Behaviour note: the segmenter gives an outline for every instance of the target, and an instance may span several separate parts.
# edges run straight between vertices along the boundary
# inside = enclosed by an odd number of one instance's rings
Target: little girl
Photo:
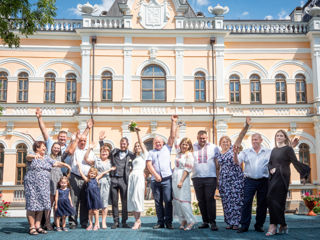
[[[98,175],[98,171],[96,168],[92,167],[90,169],[87,176],[84,175],[81,169],[81,165],[78,161],[77,163],[79,170],[81,176],[87,184],[86,189],[87,206],[89,210],[89,225],[86,230],[93,230],[95,231],[99,229],[99,209],[103,208],[103,207],[100,194],[100,190],[98,185],[98,181],[106,174],[116,169],[116,167],[111,167],[109,170],[105,171]],[[93,228],[93,224],[93,215],[95,219],[95,223]]]
[[[62,176],[64,177],[61,177],[57,185],[57,188],[55,196],[55,209],[56,221],[55,223],[57,228],[55,229],[58,231],[69,231],[66,227],[66,216],[70,216],[75,215],[75,211],[72,205],[71,197],[70,192],[70,187],[68,179],[66,176]],[[60,223],[60,218],[62,218],[62,228],[61,230]]]

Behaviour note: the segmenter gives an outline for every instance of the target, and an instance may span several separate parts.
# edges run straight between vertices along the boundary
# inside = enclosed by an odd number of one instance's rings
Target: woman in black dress
[[[296,169],[299,173],[303,183],[308,176],[310,172],[310,168],[306,165],[298,161],[295,154],[294,150],[291,146],[289,138],[284,130],[277,130],[275,137],[275,148],[272,150],[268,167],[269,167],[270,176],[269,177],[269,184],[267,198],[267,202],[269,210],[270,220],[270,225],[266,236],[270,236],[276,234],[277,229],[277,225],[280,224],[279,233],[288,233],[288,229],[287,225],[285,221],[285,207],[289,184],[290,178],[290,164],[292,163]]]

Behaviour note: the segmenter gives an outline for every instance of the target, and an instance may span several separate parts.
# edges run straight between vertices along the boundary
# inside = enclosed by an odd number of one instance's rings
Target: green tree
[[[20,41],[19,35],[23,35],[26,37],[33,34],[37,31],[38,26],[43,26],[48,23],[53,23],[53,19],[56,15],[56,0],[0,0],[0,37],[4,45],[8,45],[10,48],[15,47],[19,47]]]

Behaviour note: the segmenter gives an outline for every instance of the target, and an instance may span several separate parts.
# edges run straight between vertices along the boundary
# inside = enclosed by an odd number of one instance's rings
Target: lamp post
[[[94,85],[95,67],[95,46],[97,39],[96,35],[91,37],[92,51],[93,49],[92,56],[92,85],[91,87],[92,91],[91,98],[92,96],[91,103],[91,118],[93,122],[94,106]],[[93,143],[94,135],[94,126],[92,126],[91,140]]]
[[[210,40],[211,49],[212,65],[212,98],[213,96],[212,105],[212,142],[215,143],[215,123],[214,125],[215,121],[215,94],[214,71],[214,44],[216,43],[216,39],[215,37],[211,37]]]

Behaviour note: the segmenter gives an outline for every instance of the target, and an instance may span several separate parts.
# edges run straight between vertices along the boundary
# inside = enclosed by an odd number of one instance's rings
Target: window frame
[[[7,72],[3,71],[1,72],[0,73],[0,94],[1,92],[0,97],[0,102],[7,102],[8,84],[8,76]],[[3,83],[7,82],[6,83],[6,84]],[[4,97],[5,95],[5,99]]]
[[[16,146],[16,181],[16,185],[23,185],[24,181],[24,177],[26,173],[26,169],[27,163],[26,159],[27,153],[27,146],[25,143],[21,143]],[[22,163],[19,163],[19,154],[22,154]],[[21,175],[21,179],[18,179],[19,173],[19,171]]]
[[[56,94],[56,75],[54,73],[50,72],[48,73],[46,73],[44,79],[44,102],[47,103],[55,103],[56,99],[55,92]],[[51,89],[52,84],[50,83],[53,82],[54,82],[54,90]],[[46,95],[48,91],[49,95],[49,100],[46,99]],[[47,84],[47,81],[49,81],[49,90],[46,88]],[[47,75],[51,74],[55,76],[54,77],[50,77]],[[54,98],[55,99],[51,100],[52,93]]]
[[[77,78],[76,74],[72,73],[70,73],[66,75],[65,93],[65,102],[68,103],[76,103],[77,101]],[[73,95],[73,93],[74,91],[75,93],[75,98],[74,102],[72,99],[72,101],[68,101],[68,93],[72,94],[71,95],[71,99]],[[68,82],[71,82],[71,91],[68,91],[67,85],[68,87]],[[75,89],[73,92],[73,90],[72,87],[72,82],[75,81]],[[74,75],[74,78],[69,77],[72,75]]]
[[[17,88],[17,102],[28,102],[29,94],[28,95],[29,87],[29,74],[26,72],[22,72],[18,74],[18,78],[17,83],[18,87]],[[19,88],[20,84],[19,84],[21,80],[23,83],[23,88],[21,89]],[[22,93],[22,100],[19,99],[20,93],[21,91]],[[25,85],[27,82],[27,89],[25,89]],[[24,74],[28,75],[26,76],[28,77],[21,76]],[[25,99],[24,101],[26,95],[27,97],[26,101]]]
[[[140,88],[141,89],[140,94],[140,101],[143,102],[166,102],[167,100],[167,82],[166,73],[162,67],[158,65],[154,64],[152,64],[145,67],[144,67],[141,73]],[[164,80],[164,89],[163,87],[164,95],[164,99],[162,100],[154,99],[155,97],[155,80]],[[161,69],[164,74],[165,75],[160,77],[156,76],[143,76],[143,72],[149,67],[152,67],[155,66]],[[142,87],[142,83],[144,79],[147,80],[151,79],[152,81],[152,89],[143,89]],[[148,100],[143,99],[143,90],[152,90],[152,99],[146,99]],[[156,90],[159,91],[159,89]]]
[[[195,73],[194,78],[194,98],[195,102],[206,102],[207,100],[207,96],[206,91],[207,87],[206,74],[201,71],[199,71]],[[201,93],[204,92],[204,99],[200,99],[196,99],[196,93],[199,92],[199,97],[201,98]],[[196,83],[197,79],[199,82],[199,89],[196,88]],[[204,83],[204,89],[201,89],[201,81],[205,82]],[[197,74],[202,74],[202,76],[197,76]]]
[[[287,102],[287,83],[286,78],[284,74],[277,74],[275,77],[275,90],[276,104],[286,104]],[[283,91],[277,91],[277,83],[280,83],[278,82],[283,82],[285,83],[285,87],[284,91],[285,95],[285,100],[283,101],[278,101],[277,98],[277,93],[280,93],[280,97],[281,97],[281,93],[283,93]],[[280,79],[279,76],[283,76],[284,77]],[[278,79],[277,77],[278,75]]]
[[[307,87],[305,75],[301,74],[297,74],[295,77],[295,81],[296,103],[300,104],[304,104],[307,103]],[[304,87],[305,91],[299,91],[298,93],[297,87],[297,83],[299,83],[300,81],[300,90],[301,88],[301,83],[305,84],[304,85]],[[303,101],[298,101],[298,94],[300,95],[300,99],[302,99],[301,95],[303,94],[303,92],[305,96],[305,100]],[[302,78],[296,78],[299,76],[303,76],[303,80]]]
[[[262,103],[261,84],[261,79],[259,75],[257,74],[252,74],[249,79],[250,79],[250,103],[253,104],[260,104]],[[254,83],[258,83],[259,85],[259,89],[260,89],[259,91],[253,90],[252,91],[251,84]],[[257,99],[257,94],[259,94],[260,98],[260,100],[259,101],[255,100]],[[252,95],[253,93],[254,95],[254,100],[255,98],[254,102],[251,97]],[[255,77],[257,78],[254,78]]]
[[[109,102],[113,101],[113,74],[109,71],[104,71],[101,75],[101,101],[105,102]],[[103,96],[103,92],[106,91],[106,97],[108,97],[108,91],[111,91],[111,99],[104,99]],[[109,79],[111,82],[111,89],[108,88],[108,83]],[[106,87],[104,90],[103,86],[103,83],[104,79],[106,82]],[[107,72],[110,75],[106,75]]]
[[[3,183],[4,164],[5,156],[5,147],[1,142],[0,144],[0,185],[4,184]]]
[[[310,147],[309,145],[305,143],[302,143],[299,145],[299,162],[303,163],[309,166],[310,167],[311,160],[310,157]],[[311,183],[311,174],[310,174],[307,179],[306,183]],[[301,160],[301,157],[300,159],[301,155],[303,155],[302,158]]]
[[[230,104],[241,104],[241,87],[240,78],[237,74],[233,74],[229,76],[229,100]],[[233,93],[230,88],[231,87],[231,83],[236,84],[234,83],[238,83],[239,85],[239,91],[234,90]],[[232,93],[234,95],[234,99],[236,99],[236,93],[239,93],[239,101],[233,101],[232,102],[231,97]],[[237,77],[236,79],[231,77]],[[235,87],[234,89],[236,89]]]

